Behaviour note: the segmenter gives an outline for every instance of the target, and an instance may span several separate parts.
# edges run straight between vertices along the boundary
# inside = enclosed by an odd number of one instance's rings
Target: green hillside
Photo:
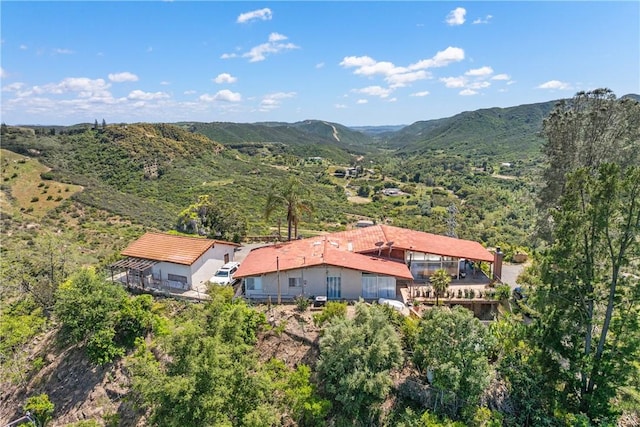
[[[364,154],[363,147],[371,140],[367,136],[337,124],[311,120],[292,124],[275,122],[247,124],[224,122],[200,123],[182,123],[178,124],[192,132],[204,135],[227,146],[249,154],[256,154],[261,150],[273,154],[289,154],[301,157],[321,157],[348,164],[353,154]]]
[[[554,107],[555,100],[543,103],[523,105],[509,108],[493,108],[461,113],[453,117],[435,120],[417,122],[397,132],[387,135],[386,142],[389,147],[397,148],[401,154],[408,155],[420,154],[433,150],[444,149],[452,152],[494,156],[504,159],[511,158],[514,154],[523,155],[537,155],[543,140],[537,135],[541,129],[543,120]]]

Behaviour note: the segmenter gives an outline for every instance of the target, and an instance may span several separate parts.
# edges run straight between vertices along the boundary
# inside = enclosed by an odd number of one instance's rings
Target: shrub
[[[45,393],[28,398],[23,410],[31,412],[30,413],[35,417],[36,425],[43,427],[52,419],[55,406],[50,400],[47,394],[43,394]]]
[[[334,318],[338,317],[342,318],[346,317],[347,303],[343,302],[329,301],[326,305],[321,313],[315,314],[313,316],[313,321],[316,326],[321,327],[327,322]]]
[[[495,298],[500,301],[508,300],[510,298],[511,294],[511,289],[509,285],[508,284],[504,284],[496,287]]]
[[[297,310],[301,312],[305,312],[309,307],[311,303],[309,299],[303,295],[300,295],[295,298],[295,301]]]
[[[39,201],[39,197],[35,196],[31,198],[31,202],[34,203]]]

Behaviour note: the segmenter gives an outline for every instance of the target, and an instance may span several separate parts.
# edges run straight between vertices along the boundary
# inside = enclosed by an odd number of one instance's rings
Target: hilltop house
[[[325,296],[329,299],[359,299],[397,298],[399,287],[417,283],[426,283],[433,272],[442,267],[454,277],[459,278],[460,265],[468,261],[494,263],[494,255],[476,242],[427,233],[382,224],[272,245],[255,249],[249,253],[234,276],[244,279],[244,292],[247,297],[261,299],[272,297],[290,299],[299,295],[310,296]]]
[[[125,248],[121,253],[125,258],[114,263],[109,266],[113,278],[118,280],[130,286],[151,287],[159,287],[188,290],[210,279],[219,267],[228,262],[233,261],[235,250],[239,245],[235,243],[202,238],[181,236],[150,232],[145,234]]]

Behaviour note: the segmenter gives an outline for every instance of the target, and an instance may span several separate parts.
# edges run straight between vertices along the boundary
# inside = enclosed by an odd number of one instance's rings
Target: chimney
[[[496,250],[494,254],[493,278],[495,280],[502,281],[502,266],[504,255],[500,247],[496,247]]]

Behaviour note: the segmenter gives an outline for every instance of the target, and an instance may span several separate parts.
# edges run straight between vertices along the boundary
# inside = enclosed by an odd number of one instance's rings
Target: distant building
[[[369,227],[374,225],[374,222],[370,220],[358,220],[355,226],[359,228]]]
[[[397,196],[403,194],[401,190],[397,188],[386,188],[381,191],[384,195],[389,196]]]

